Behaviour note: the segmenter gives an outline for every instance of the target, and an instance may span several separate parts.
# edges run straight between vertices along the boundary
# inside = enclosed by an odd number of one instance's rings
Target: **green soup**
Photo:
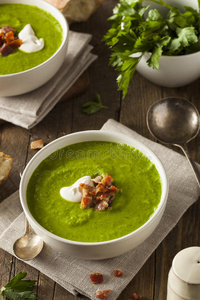
[[[12,27],[16,30],[17,34],[23,29],[25,25],[30,24],[34,31],[38,39],[43,37],[44,41],[44,48],[37,52],[30,53],[26,53],[16,48],[14,53],[7,56],[0,56],[0,75],[3,75],[21,72],[32,68],[42,63],[51,57],[57,50],[61,44],[63,35],[62,29],[60,23],[49,13],[35,6],[23,4],[0,4],[0,27],[8,25]]]
[[[135,148],[122,144],[110,142],[93,141],[74,144],[58,150],[41,162],[32,175],[28,184],[27,191],[27,200],[28,206],[34,218],[45,228],[49,231],[61,237],[71,240],[85,242],[99,242],[114,239],[125,235],[135,230],[149,220],[160,202],[162,186],[159,174],[154,164],[152,164],[148,158]],[[111,205],[111,209],[100,211],[94,211],[93,208],[83,210],[80,207],[80,203],[67,201],[60,196],[60,188],[70,186],[81,177],[88,175],[92,177],[97,174],[103,176],[107,173],[113,177],[113,184],[119,189]]]

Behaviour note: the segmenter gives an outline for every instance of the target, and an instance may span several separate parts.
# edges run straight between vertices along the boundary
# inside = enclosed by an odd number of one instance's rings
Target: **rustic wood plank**
[[[138,133],[142,135],[152,139],[152,137],[148,130],[146,123],[146,115],[149,108],[154,102],[162,97],[162,88],[156,86],[144,78],[137,72],[134,75],[132,83],[130,85],[129,90],[126,96],[122,101],[120,120],[121,123],[134,130]]]
[[[100,129],[103,124],[110,118],[119,119],[120,99],[120,94],[117,90],[116,80],[115,82],[116,74],[112,67],[108,67],[110,51],[109,51],[107,46],[102,42],[102,38],[108,29],[110,25],[108,24],[107,19],[112,13],[112,8],[116,5],[117,1],[104,1],[96,13],[92,16],[88,22],[80,24],[72,24],[72,30],[78,31],[82,31],[90,33],[93,35],[91,43],[94,47],[92,52],[97,55],[98,55],[98,59],[91,65],[89,69],[90,79],[90,87],[87,92],[83,96],[76,98],[76,101],[74,102],[73,115],[74,116],[73,123],[73,132],[75,131],[91,129]],[[91,101],[95,93],[99,93],[101,97],[102,103],[108,107],[107,109],[103,109],[93,115],[88,116],[82,113],[81,112],[81,106],[84,102]]]
[[[10,274],[13,266],[13,262],[12,255],[8,254],[8,253],[1,249],[0,250],[0,287],[5,286],[7,284],[10,279]]]
[[[7,181],[3,182],[0,186],[0,202],[11,194],[18,189],[20,178],[20,172],[24,169],[26,158],[27,147],[29,140],[29,133],[24,129],[7,123],[6,125],[1,125],[0,130],[1,133],[0,146],[1,151],[13,157],[13,161],[11,170],[10,175]]]

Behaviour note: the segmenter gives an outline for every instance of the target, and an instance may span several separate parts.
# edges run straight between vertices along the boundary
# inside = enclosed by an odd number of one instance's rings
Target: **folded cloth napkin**
[[[93,36],[87,34],[70,31],[69,34],[69,43],[65,61],[54,77],[41,87],[31,92],[21,95],[9,97],[0,97],[0,119],[7,121],[25,128],[30,129],[42,120],[76,81],[80,76],[97,57],[97,56],[91,53],[92,46],[88,44]]]
[[[198,185],[185,157],[161,145],[151,141],[113,120],[109,120],[103,127],[102,130],[116,131],[127,135],[136,139],[144,144],[157,154],[164,166],[169,180],[169,195],[167,205],[161,222],[151,236],[144,242],[136,248],[123,255],[110,259],[95,261],[76,259],[52,249],[46,245],[40,255],[27,263],[44,273],[73,294],[80,293],[92,299],[96,299],[95,294],[98,287],[101,290],[110,289],[109,300],[113,300],[117,298],[122,291],[165,237],[176,224],[187,209],[197,200],[200,193]],[[24,231],[24,215],[20,206],[18,192],[16,192],[0,204],[0,247],[12,254],[12,246],[16,238],[21,236]],[[101,272],[104,276],[105,282],[98,286],[91,283],[89,275],[94,272]],[[113,271],[118,268],[124,272],[124,276],[119,278],[113,276]]]

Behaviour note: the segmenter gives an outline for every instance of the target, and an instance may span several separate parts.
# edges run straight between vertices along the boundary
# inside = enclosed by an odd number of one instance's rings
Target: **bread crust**
[[[75,22],[80,22],[87,21],[92,14],[96,11],[99,6],[103,1],[104,0],[45,0],[47,1],[58,8],[60,10],[61,10],[64,15],[70,23]]]
[[[7,180],[9,176],[11,170],[11,166],[13,161],[13,158],[11,156],[7,155],[2,152],[0,152],[0,184],[5,180]]]

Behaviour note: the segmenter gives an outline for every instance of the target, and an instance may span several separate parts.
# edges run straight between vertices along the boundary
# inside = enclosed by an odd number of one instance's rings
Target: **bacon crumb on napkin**
[[[0,152],[0,183],[1,185],[2,181],[7,180],[9,176],[11,168],[11,166],[13,159],[11,156],[7,155],[2,152]]]
[[[123,275],[123,274],[122,270],[118,269],[116,269],[115,271],[114,269],[113,275],[114,273],[114,277],[122,277]]]
[[[103,282],[103,275],[100,273],[92,273],[91,275],[90,273],[90,278],[93,284],[99,284]]]
[[[36,140],[31,142],[30,147],[32,149],[40,149],[44,147],[44,144],[42,139],[38,140]]]
[[[107,299],[109,292],[110,294],[110,289],[109,289],[102,291],[99,289],[97,289],[96,294],[96,298],[99,298],[103,300]]]

